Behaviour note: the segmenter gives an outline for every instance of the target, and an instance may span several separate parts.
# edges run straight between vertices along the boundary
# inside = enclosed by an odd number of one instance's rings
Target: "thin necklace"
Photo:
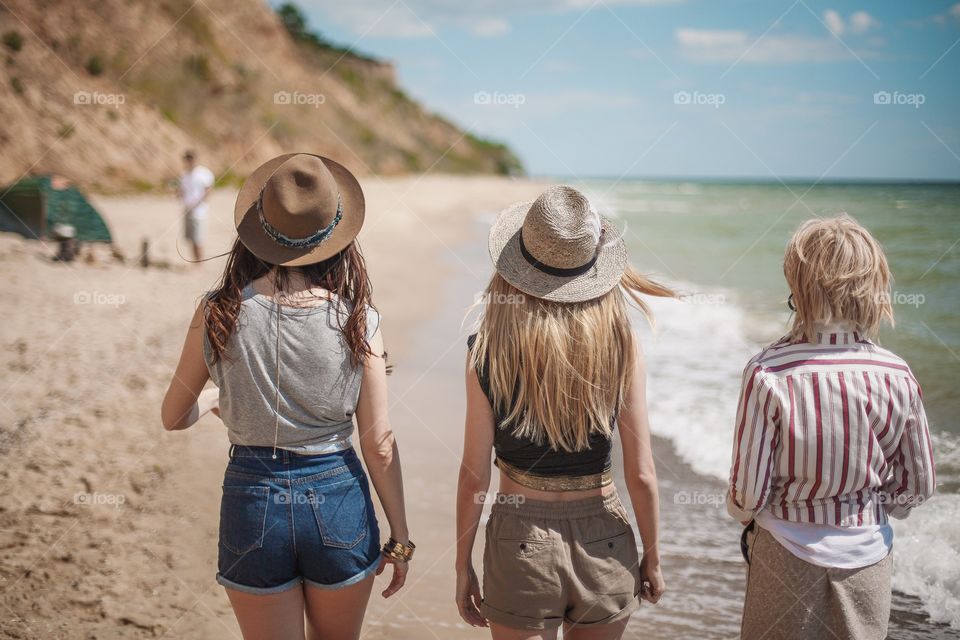
[[[280,380],[280,309],[277,286],[276,275],[274,275],[274,303],[276,307],[276,368],[275,421],[275,432],[272,459],[277,460],[277,452],[279,428]]]

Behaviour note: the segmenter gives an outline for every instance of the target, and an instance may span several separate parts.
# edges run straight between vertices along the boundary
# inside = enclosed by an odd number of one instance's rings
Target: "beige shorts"
[[[482,613],[490,622],[520,629],[553,629],[563,624],[600,625],[620,621],[638,609],[640,587],[639,558],[634,534],[618,496],[614,494],[570,502],[512,501],[523,497],[498,495],[486,528]]]
[[[184,238],[196,245],[202,245],[205,239],[206,223],[206,219],[187,214],[184,218]]]

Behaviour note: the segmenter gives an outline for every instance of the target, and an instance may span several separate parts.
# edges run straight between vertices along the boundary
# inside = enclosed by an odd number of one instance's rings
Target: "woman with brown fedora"
[[[235,208],[237,236],[219,286],[205,297],[192,319],[176,372],[162,404],[162,421],[167,430],[185,429],[210,410],[216,412],[226,425],[232,448],[224,477],[220,519],[218,583],[224,585],[245,639],[358,638],[375,576],[392,563],[394,577],[382,596],[389,597],[403,586],[414,547],[408,536],[398,453],[387,414],[385,356],[379,316],[372,303],[370,283],[356,239],[364,219],[364,197],[357,179],[339,163],[314,154],[298,153],[276,157],[255,170],[240,189]],[[392,533],[382,547],[367,477],[352,445],[354,416],[363,458]],[[209,378],[220,390],[201,391]]]
[[[500,215],[489,236],[489,248],[496,270],[486,291],[484,313],[470,339],[466,370],[467,415],[457,506],[457,603],[464,621],[476,626],[489,626],[495,640],[555,639],[561,626],[566,640],[620,638],[641,597],[655,604],[665,590],[659,563],[657,484],[646,409],[644,362],[629,319],[626,301],[628,295],[646,315],[649,311],[640,295],[673,296],[673,292],[635,272],[628,264],[624,243],[610,221],[600,216],[582,193],[564,186],[549,189],[535,201],[515,204]],[[491,453],[499,470],[499,486],[486,527],[482,593],[472,562],[472,551],[491,477]],[[623,453],[624,473],[644,552],[639,556],[631,523],[612,482],[611,451],[615,432],[619,433]]]

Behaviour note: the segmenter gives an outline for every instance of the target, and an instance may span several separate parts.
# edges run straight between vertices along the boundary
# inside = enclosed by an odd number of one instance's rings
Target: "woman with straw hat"
[[[382,596],[389,597],[403,586],[414,547],[408,536],[400,464],[387,413],[385,351],[365,265],[356,240],[364,219],[364,199],[359,183],[344,166],[321,156],[299,153],[276,157],[255,170],[240,189],[235,208],[237,237],[218,288],[209,293],[194,315],[175,374],[163,402],[162,421],[167,430],[185,429],[211,409],[224,420],[232,447],[224,479],[220,521],[218,582],[224,585],[245,638],[261,639],[358,638],[375,575],[392,563],[393,580]],[[382,546],[366,474],[351,444],[355,415],[362,455],[392,532],[388,542]],[[211,377],[220,390],[201,391]]]
[[[656,603],[665,589],[659,565],[657,485],[646,410],[644,362],[627,313],[627,295],[648,315],[648,309],[640,295],[674,296],[672,291],[638,274],[628,265],[624,243],[609,220],[601,217],[583,194],[564,186],[549,189],[535,201],[515,204],[500,215],[489,236],[489,248],[496,270],[486,291],[485,310],[471,340],[466,369],[467,416],[457,504],[457,603],[464,621],[476,626],[489,626],[495,639],[556,638],[561,625],[567,640],[620,638],[640,598]],[[491,453],[499,470],[499,487],[486,528],[482,592],[472,564],[472,551],[491,474]],[[643,545],[642,559],[638,554],[633,528],[612,483],[611,452],[615,430],[620,434],[626,482]]]

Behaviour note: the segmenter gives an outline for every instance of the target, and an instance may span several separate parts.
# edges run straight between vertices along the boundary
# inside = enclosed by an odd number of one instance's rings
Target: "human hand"
[[[400,590],[404,586],[409,567],[409,561],[400,561],[383,555],[379,566],[376,572],[378,576],[383,572],[388,564],[393,564],[393,574],[391,582],[388,586],[382,593],[383,598],[388,598]]]
[[[456,589],[456,601],[461,618],[471,626],[482,627],[488,627],[488,622],[480,612],[480,606],[482,599],[478,578],[473,568],[469,567],[464,570],[457,572]]]
[[[659,558],[646,553],[640,563],[641,593],[641,598],[653,604],[657,603],[665,591],[665,584],[662,575],[659,562]]]

